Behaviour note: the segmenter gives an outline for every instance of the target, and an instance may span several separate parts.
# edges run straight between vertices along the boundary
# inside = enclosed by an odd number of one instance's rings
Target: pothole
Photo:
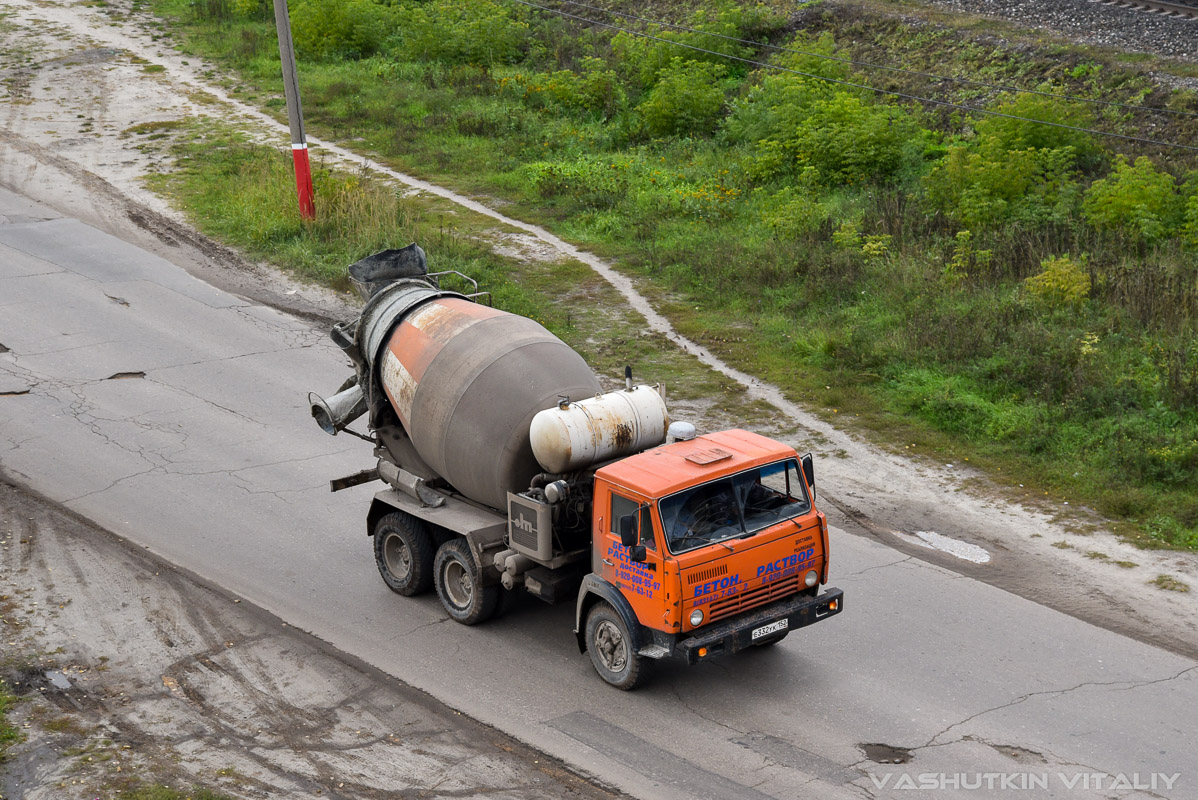
[[[1040,753],[1030,749],[1014,745],[996,744],[988,742],[984,742],[998,752],[1020,763],[1047,764],[1047,759]]]
[[[912,753],[910,749],[879,743],[863,743],[858,745],[868,759],[877,763],[888,764],[900,764],[907,763],[913,758]]]
[[[140,379],[145,377],[145,371],[132,371],[130,372],[121,372],[115,373],[107,378],[107,380]]]

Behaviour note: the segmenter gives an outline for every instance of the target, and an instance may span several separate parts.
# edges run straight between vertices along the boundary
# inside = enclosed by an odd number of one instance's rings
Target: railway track
[[[1198,2],[1193,3],[1185,2],[1167,2],[1163,0],[1088,0],[1093,3],[1141,11],[1166,16],[1198,18]]]

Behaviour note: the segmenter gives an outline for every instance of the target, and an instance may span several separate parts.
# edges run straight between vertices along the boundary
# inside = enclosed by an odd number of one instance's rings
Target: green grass
[[[0,678],[0,761],[5,760],[8,749],[23,739],[21,732],[8,720],[8,714],[19,699],[11,691],[9,685],[4,679]]]
[[[248,142],[236,129],[203,118],[174,131],[177,137],[166,146],[179,168],[153,177],[150,184],[182,206],[199,229],[303,278],[346,290],[346,266],[367,254],[417,241],[427,250],[432,271],[456,270],[479,280],[497,307],[535,319],[566,341],[600,374],[620,379],[625,365],[632,365],[638,380],[665,383],[671,400],[711,400],[716,419],[722,409],[737,409],[735,417],[746,424],[769,424],[776,411],[759,403],[745,401],[743,387],[710,370],[657,335],[644,331],[642,319],[628,310],[618,292],[582,263],[568,261],[547,262],[500,257],[485,244],[497,233],[495,223],[431,197],[401,197],[394,188],[368,174],[348,174],[317,167],[313,175],[319,201],[318,220],[304,223],[298,213],[291,160],[286,152]],[[133,133],[146,134],[151,129],[138,127]]]
[[[916,442],[920,454],[970,463],[1042,497],[1086,504],[1129,524],[1122,529],[1144,544],[1198,549],[1198,298],[1195,250],[1186,243],[1179,205],[1198,184],[1184,183],[1193,161],[1156,152],[1158,166],[1177,176],[1154,220],[1104,222],[1083,207],[1082,196],[1127,145],[1027,126],[878,103],[872,97],[730,69],[720,84],[725,104],[715,112],[690,95],[654,93],[652,64],[671,69],[655,44],[644,50],[555,20],[513,13],[530,45],[514,61],[479,64],[420,56],[412,24],[365,45],[327,20],[325,43],[341,39],[369,57],[305,57],[305,22],[297,27],[304,107],[310,130],[370,150],[401,169],[464,190],[504,198],[507,212],[538,222],[610,259],[635,278],[680,331],[740,368],[784,388],[790,398],[898,448]],[[489,257],[455,216],[402,203],[381,208],[349,178],[318,174],[319,221],[306,227],[270,199],[289,196],[287,170],[248,180],[241,159],[252,147],[211,133],[215,151],[194,150],[184,177],[170,188],[210,233],[318,280],[344,286],[344,265],[372,250],[418,240],[438,264],[470,264],[509,310],[537,315],[591,359],[619,359],[619,334],[610,346],[571,334],[572,314],[545,298],[563,283],[522,274],[519,265]],[[1194,110],[1194,95],[1157,88],[1139,68],[1077,47],[1009,48],[942,27],[832,8],[802,12],[800,46],[848,57],[1034,88]],[[157,0],[154,7],[175,19],[186,49],[234,69],[230,89],[281,117],[278,60],[266,16],[237,17],[227,4]],[[1198,130],[1194,120],[1087,111],[1029,99],[1020,109],[1124,133],[1189,141]],[[978,88],[891,74],[887,87],[969,103],[992,102]],[[1056,257],[1067,257],[1085,281],[1064,295],[1026,283]],[[712,135],[653,136],[646,124],[664,105]],[[739,30],[785,42],[782,16],[746,21],[724,7]],[[805,56],[788,56],[795,67],[852,80],[883,80]],[[649,361],[662,344],[638,337],[635,358]],[[492,34],[461,30],[454,42]],[[1039,155],[1019,161],[1029,141]],[[669,4],[654,12],[687,16]]]
[[[1163,590],[1176,592],[1185,593],[1190,591],[1190,586],[1182,581],[1170,575],[1161,574],[1149,583]]]

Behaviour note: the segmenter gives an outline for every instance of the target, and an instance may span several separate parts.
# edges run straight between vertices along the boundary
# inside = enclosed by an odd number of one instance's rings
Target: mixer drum
[[[555,406],[563,395],[577,401],[600,393],[598,381],[581,356],[535,321],[452,296],[427,300],[404,314],[373,362],[389,400],[422,459],[466,497],[496,509],[506,508],[507,493],[524,491],[540,469],[532,451],[528,433],[532,419],[541,410]]]

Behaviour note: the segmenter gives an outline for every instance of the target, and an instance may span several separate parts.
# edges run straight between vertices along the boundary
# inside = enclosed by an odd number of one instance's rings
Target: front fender
[[[621,617],[632,637],[634,651],[639,650],[643,644],[644,637],[641,626],[630,604],[617,587],[599,576],[592,573],[585,576],[580,587],[576,607],[576,620],[575,631],[580,653],[586,652],[585,629],[585,618],[590,609],[596,602],[605,601],[614,608]]]

